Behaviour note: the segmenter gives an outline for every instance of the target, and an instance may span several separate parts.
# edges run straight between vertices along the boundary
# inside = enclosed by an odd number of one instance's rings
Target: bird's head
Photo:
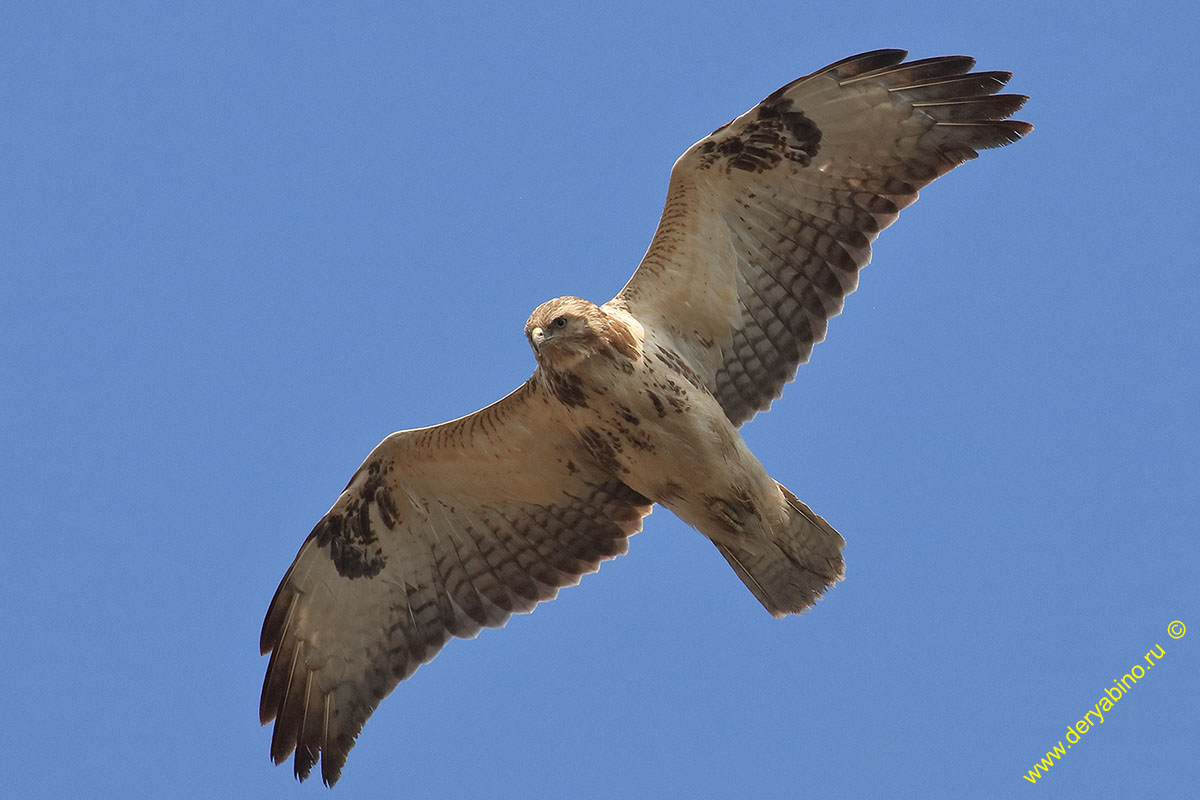
[[[595,304],[577,297],[561,297],[546,302],[536,308],[526,322],[525,333],[539,364],[559,370],[568,369],[584,359],[602,351],[606,344],[605,335],[609,327],[607,315]]]

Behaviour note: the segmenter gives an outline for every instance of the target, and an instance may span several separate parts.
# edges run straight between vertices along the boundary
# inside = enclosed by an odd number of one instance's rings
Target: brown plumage
[[[471,637],[533,607],[621,552],[657,502],[708,537],[761,604],[775,616],[804,611],[843,575],[842,536],[764,470],[736,429],[779,395],[855,287],[873,241],[926,184],[985,149],[1014,142],[1031,127],[1008,119],[1025,98],[996,93],[1010,77],[1006,72],[969,73],[974,61],[961,55],[903,63],[904,51],[880,50],[843,60],[787,85],[689,149],[674,165],[662,220],[641,264],[621,293],[601,307],[573,296],[550,301],[535,309],[524,330],[538,363],[528,382],[494,405],[450,423],[392,434],[376,448],[305,542],[270,604],[261,637],[262,652],[271,654],[259,707],[262,723],[276,721],[270,752],[277,764],[295,752],[295,774],[303,780],[320,760],[323,781],[334,783],[364,722],[384,696],[454,636]]]

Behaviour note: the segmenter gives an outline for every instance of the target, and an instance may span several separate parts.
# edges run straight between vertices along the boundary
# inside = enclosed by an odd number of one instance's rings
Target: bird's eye
[[[554,319],[551,323],[553,327],[561,329],[567,327],[567,319],[565,316],[561,316]]]

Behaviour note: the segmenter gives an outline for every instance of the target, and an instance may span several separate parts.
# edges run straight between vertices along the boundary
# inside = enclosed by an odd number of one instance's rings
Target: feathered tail
[[[771,531],[771,538],[767,540],[748,539],[737,544],[715,543],[718,549],[761,604],[775,617],[782,617],[790,613],[800,613],[814,604],[825,591],[844,576],[842,552],[845,542],[841,535],[786,488],[776,483],[786,502],[789,515],[786,524]]]

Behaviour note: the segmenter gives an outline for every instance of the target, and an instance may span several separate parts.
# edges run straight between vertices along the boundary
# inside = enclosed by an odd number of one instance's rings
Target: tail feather
[[[759,602],[775,617],[782,617],[790,613],[800,613],[812,606],[825,591],[844,576],[842,552],[845,542],[841,535],[786,488],[777,484],[786,502],[789,514],[786,524],[772,531],[769,540],[749,539],[738,542],[715,542],[718,549]]]

